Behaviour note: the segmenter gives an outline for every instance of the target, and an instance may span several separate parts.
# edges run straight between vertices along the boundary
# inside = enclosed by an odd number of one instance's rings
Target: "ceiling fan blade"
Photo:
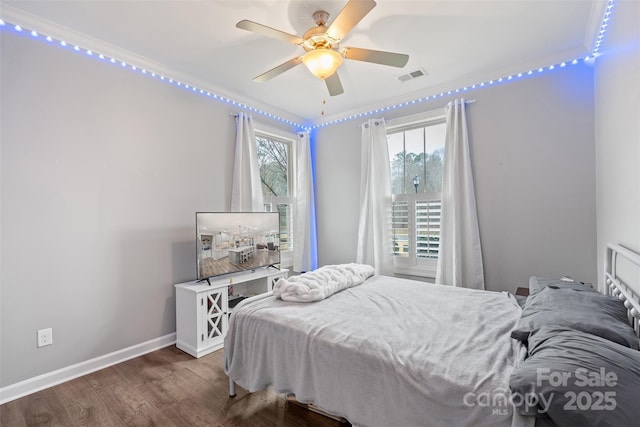
[[[330,96],[334,96],[342,94],[344,91],[337,71],[330,76],[325,79],[325,80]]]
[[[237,23],[236,26],[238,28],[257,33],[269,37],[279,39],[279,40],[298,45],[303,43],[305,41],[299,37],[261,24],[248,20],[242,20]]]
[[[265,82],[269,80],[302,63],[302,57],[295,57],[288,61],[279,65],[272,69],[254,78],[253,80],[260,83]]]
[[[376,6],[376,2],[372,0],[350,0],[332,22],[327,31],[327,34],[335,39],[339,40],[343,39],[346,34],[353,29],[354,26]]]
[[[409,55],[389,52],[366,49],[350,47],[343,48],[343,56],[347,59],[355,60],[374,63],[402,68],[406,65],[409,59]]]

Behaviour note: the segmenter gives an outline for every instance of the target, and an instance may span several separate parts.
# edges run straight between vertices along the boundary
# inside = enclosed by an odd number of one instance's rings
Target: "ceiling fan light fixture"
[[[307,52],[303,57],[302,61],[312,74],[322,80],[323,80],[333,75],[343,62],[343,58],[341,54],[331,49],[321,48]]]

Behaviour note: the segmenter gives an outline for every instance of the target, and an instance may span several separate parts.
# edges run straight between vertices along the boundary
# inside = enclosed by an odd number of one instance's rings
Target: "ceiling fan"
[[[329,13],[322,10],[316,11],[312,16],[316,26],[310,29],[301,37],[294,35],[248,20],[243,20],[237,23],[236,27],[297,45],[302,46],[306,52],[304,55],[295,57],[254,78],[255,82],[265,82],[302,63],[317,77],[325,81],[331,97],[344,92],[337,70],[343,62],[343,58],[392,66],[402,68],[408,63],[409,56],[404,54],[351,47],[340,48],[339,44],[349,31],[369,13],[377,4],[372,0],[349,0],[342,10],[328,27]]]

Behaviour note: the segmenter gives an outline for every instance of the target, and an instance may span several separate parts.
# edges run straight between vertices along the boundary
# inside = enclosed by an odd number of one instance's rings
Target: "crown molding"
[[[283,121],[278,119],[283,119],[294,123],[296,128],[304,128],[308,120],[294,114],[279,109],[267,104],[263,104],[227,91],[163,64],[136,53],[53,22],[26,12],[13,6],[4,4],[0,12],[0,16],[5,22],[19,25],[26,30],[34,30],[44,37],[49,36],[58,41],[64,41],[70,45],[80,47],[116,60],[172,79],[187,84],[193,88],[197,88],[216,94],[220,98],[225,98],[235,101],[241,109],[244,104],[247,110],[260,110],[267,114],[256,115],[256,118],[261,117],[269,118],[275,116],[274,121]]]
[[[494,70],[472,76],[467,76],[419,91],[392,98],[373,104],[341,112],[331,116],[310,118],[304,118],[278,108],[230,93],[221,88],[217,87],[143,56],[31,14],[9,5],[4,5],[1,12],[2,18],[9,22],[21,25],[25,27],[81,47],[162,75],[187,84],[194,88],[202,89],[236,102],[238,107],[263,112],[255,117],[264,117],[276,121],[290,121],[297,129],[321,128],[358,117],[374,115],[382,115],[385,111],[422,102],[430,102],[436,99],[433,95],[446,96],[477,89],[481,83],[503,79],[535,70],[590,55],[595,41],[599,33],[607,6],[614,0],[593,0],[588,26],[585,32],[584,45],[544,58]]]
[[[513,82],[538,75],[538,70],[547,70],[551,66],[556,66],[562,63],[568,63],[575,59],[581,60],[590,55],[589,50],[584,47],[577,47],[553,55],[499,69],[487,71],[481,74],[470,75],[419,91],[389,99],[382,102],[351,110],[323,118],[323,120],[314,122],[314,127],[324,127],[355,118],[366,116],[383,116],[385,111],[396,109],[421,103],[427,104],[441,98],[467,93],[493,85],[507,82]],[[536,73],[528,76],[529,70]]]
[[[586,49],[590,52],[592,51],[601,27],[606,9],[609,3],[609,0],[593,0],[589,18],[585,31],[584,39],[583,43]]]

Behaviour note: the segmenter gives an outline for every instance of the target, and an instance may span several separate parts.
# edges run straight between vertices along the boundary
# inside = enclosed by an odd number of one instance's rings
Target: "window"
[[[392,207],[392,233],[396,273],[434,277],[438,255],[442,185],[442,178],[446,124],[444,113],[416,122],[393,126],[391,122],[387,129],[387,136],[391,171]]]
[[[292,215],[293,202],[292,173],[292,141],[279,137],[256,131],[256,141],[258,160],[265,206],[265,212],[280,212],[280,238],[278,245],[281,252],[289,252],[293,250],[292,229],[293,220]],[[286,262],[283,256],[282,263]]]

